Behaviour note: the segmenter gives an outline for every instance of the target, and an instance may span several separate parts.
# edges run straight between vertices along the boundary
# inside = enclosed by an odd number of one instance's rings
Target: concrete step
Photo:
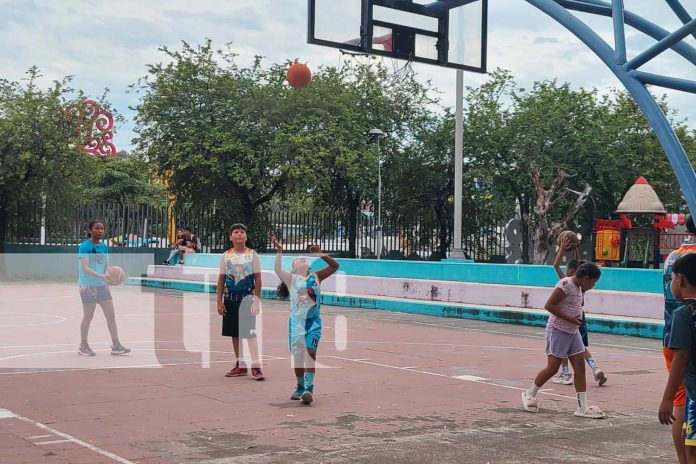
[[[361,294],[345,294],[322,290],[322,304],[352,308],[382,310],[445,317],[469,319],[493,322],[537,326],[541,327],[546,325],[549,313],[544,310],[511,306],[503,306],[427,301],[410,298],[399,298]],[[589,330],[594,332],[662,339],[663,323],[661,319],[610,315],[587,314]],[[198,292],[212,293],[216,292],[216,284],[175,279],[161,279],[149,278],[128,278],[125,283],[130,285]],[[277,299],[275,288],[265,286],[262,290],[262,298]]]

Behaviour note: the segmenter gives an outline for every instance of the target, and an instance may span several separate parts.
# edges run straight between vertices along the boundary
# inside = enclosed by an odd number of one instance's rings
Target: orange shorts
[[[685,387],[682,381],[675,395],[673,403],[674,407],[681,407],[686,405],[686,396]],[[670,348],[663,347],[663,352],[666,362],[667,370],[670,371],[673,359],[674,353]]]

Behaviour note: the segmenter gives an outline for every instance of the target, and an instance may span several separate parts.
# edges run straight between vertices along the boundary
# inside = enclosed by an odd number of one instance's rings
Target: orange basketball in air
[[[295,63],[288,68],[286,78],[288,82],[292,87],[297,88],[303,88],[308,86],[311,80],[312,75],[310,70],[308,66],[304,64],[300,63]]]

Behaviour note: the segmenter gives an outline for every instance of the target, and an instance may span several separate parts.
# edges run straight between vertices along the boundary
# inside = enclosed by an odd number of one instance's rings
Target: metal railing
[[[228,229],[231,224],[244,221],[240,214],[213,207],[205,208],[134,205],[109,204],[75,205],[69,206],[38,201],[10,211],[8,224],[7,243],[11,245],[50,245],[75,246],[87,239],[88,223],[94,219],[101,219],[106,225],[105,240],[109,246],[167,248],[176,228],[185,226],[201,240],[201,252],[218,252],[228,248]],[[260,252],[272,252],[271,235],[277,235],[283,240],[286,251],[290,253],[305,253],[309,245],[318,245],[326,252],[348,256],[350,245],[348,225],[345,217],[338,213],[304,214],[281,211],[260,211],[255,215],[252,223],[248,224],[250,241]],[[409,221],[384,214],[382,228],[382,259],[441,259],[440,242],[444,239],[449,251],[452,247],[451,226],[444,231],[433,217],[427,217]],[[464,216],[463,248],[470,258],[483,262],[500,262],[505,256],[504,220],[483,212],[469,212]],[[354,247],[358,258],[376,258],[378,236],[376,221],[373,214],[358,212]]]

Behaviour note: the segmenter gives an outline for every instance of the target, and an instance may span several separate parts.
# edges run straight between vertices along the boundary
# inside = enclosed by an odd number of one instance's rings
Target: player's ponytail
[[[289,295],[289,290],[285,282],[282,282],[278,285],[277,290],[277,295],[279,299],[284,300],[288,299]]]

